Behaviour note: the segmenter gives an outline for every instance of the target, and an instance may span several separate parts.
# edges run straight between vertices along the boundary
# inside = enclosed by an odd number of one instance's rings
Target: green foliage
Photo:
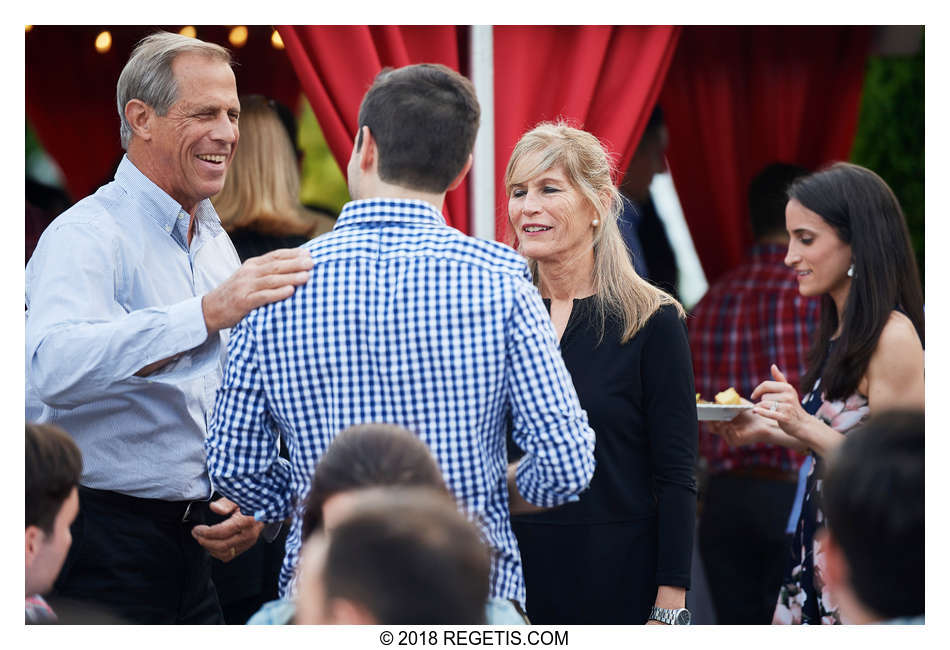
[[[25,129],[26,127],[25,138],[25,153],[26,159],[29,159],[31,155],[35,152],[42,150],[41,146],[28,122],[26,122]]]
[[[921,47],[917,55],[900,57],[870,57],[862,97],[858,128],[851,156],[851,161],[874,170],[888,183],[895,193],[905,213],[922,280],[924,268],[924,61],[923,31],[921,29]]]
[[[338,213],[349,199],[348,189],[343,174],[329,149],[321,129],[309,104],[304,97],[301,103],[303,107],[298,122],[298,145],[304,152],[303,167],[301,177],[301,202],[308,205],[323,207]]]

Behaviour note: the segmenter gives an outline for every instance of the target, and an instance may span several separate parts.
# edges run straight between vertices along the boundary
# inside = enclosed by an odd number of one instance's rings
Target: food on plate
[[[740,396],[733,387],[729,387],[729,388],[719,393],[715,397],[715,403],[722,405],[737,405],[741,404],[741,398]]]
[[[741,397],[733,387],[729,387],[729,388],[716,394],[713,403],[702,398],[700,393],[696,393],[696,404],[733,405],[742,405]]]

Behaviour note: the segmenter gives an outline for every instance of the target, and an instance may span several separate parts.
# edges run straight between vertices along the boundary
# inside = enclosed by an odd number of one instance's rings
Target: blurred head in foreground
[[[296,620],[298,624],[382,624],[386,625],[439,624],[467,625],[485,623],[485,602],[489,594],[489,553],[475,526],[464,517],[446,494],[427,488],[369,488],[355,494],[342,518],[325,534],[313,535],[303,548],[299,570]]]
[[[312,533],[325,527],[332,528],[340,513],[345,512],[350,499],[360,488],[377,487],[429,487],[448,496],[449,492],[438,466],[424,442],[407,430],[397,425],[382,423],[371,423],[352,426],[337,435],[316,466],[302,517],[302,539],[306,540]]]
[[[27,597],[48,592],[52,587],[71,545],[70,527],[78,512],[79,503],[77,489],[82,469],[82,459],[78,447],[62,429],[54,425],[27,423],[25,429],[25,593]]]
[[[823,486],[823,500],[827,522],[826,533],[820,544],[824,553],[823,578],[846,623],[870,623],[899,618],[921,616],[924,612],[925,563],[924,558],[924,415],[922,411],[891,411],[875,416],[863,427],[848,436],[833,458],[831,467]]]

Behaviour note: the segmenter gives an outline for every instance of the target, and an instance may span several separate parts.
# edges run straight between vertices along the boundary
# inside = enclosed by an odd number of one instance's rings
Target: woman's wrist
[[[836,430],[825,424],[816,418],[813,419],[817,425],[812,430],[808,432],[808,439],[802,441],[819,456],[824,458],[835,450],[844,441],[844,436]]]
[[[686,588],[667,585],[662,585],[658,587],[655,603],[656,607],[667,609],[677,609],[685,607]]]

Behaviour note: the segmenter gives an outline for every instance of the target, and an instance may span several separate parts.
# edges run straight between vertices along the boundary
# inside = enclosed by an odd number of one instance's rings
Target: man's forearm
[[[195,362],[182,371],[179,381],[204,373],[218,361],[217,339],[209,341],[201,318],[200,305],[194,298],[174,305],[137,310],[113,321],[60,323],[38,317],[27,322],[27,372],[40,400],[51,406],[65,409],[101,399],[129,387],[124,382],[134,375],[147,376],[189,350],[196,350]]]

